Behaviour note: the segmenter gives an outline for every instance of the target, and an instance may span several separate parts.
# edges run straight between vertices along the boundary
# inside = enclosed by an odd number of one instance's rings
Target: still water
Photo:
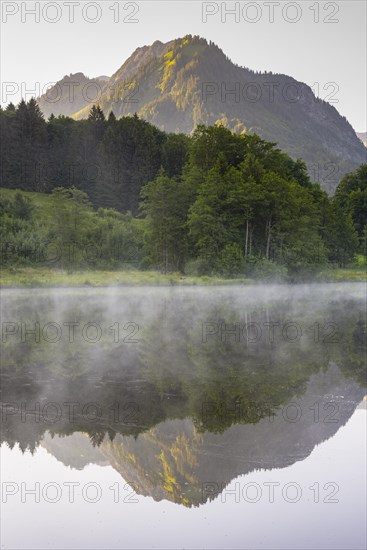
[[[2,294],[1,443],[1,547],[9,549],[170,548],[357,549],[366,547],[365,463],[366,459],[366,353],[365,284],[225,287],[3,290]]]

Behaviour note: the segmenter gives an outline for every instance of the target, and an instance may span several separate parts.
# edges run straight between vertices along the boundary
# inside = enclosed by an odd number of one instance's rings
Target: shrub
[[[274,263],[273,261],[263,258],[258,260],[254,263],[252,271],[252,275],[256,278],[260,280],[264,280],[269,281],[269,280],[276,281],[281,281],[286,279],[287,275],[287,268],[283,265]]]
[[[33,206],[30,199],[25,196],[19,192],[17,192],[14,198],[13,207],[13,212],[16,217],[26,220],[30,219],[33,210]]]
[[[240,246],[236,243],[232,243],[225,246],[220,255],[216,263],[216,270],[222,275],[231,277],[239,275],[244,269],[244,257]]]

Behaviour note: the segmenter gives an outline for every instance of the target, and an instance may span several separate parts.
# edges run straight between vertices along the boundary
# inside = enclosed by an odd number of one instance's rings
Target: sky
[[[67,74],[81,72],[90,77],[113,74],[137,47],[150,44],[157,40],[164,42],[189,34],[201,36],[216,43],[233,62],[257,71],[269,71],[286,74],[310,85],[319,97],[332,103],[339,112],[347,118],[357,132],[367,131],[366,94],[367,53],[366,30],[367,4],[365,0],[319,1],[299,0],[295,2],[283,0],[232,2],[203,2],[199,0],[170,0],[108,1],[68,0],[52,1],[45,0],[36,2],[1,1],[1,104],[17,103],[22,95],[28,99]]]

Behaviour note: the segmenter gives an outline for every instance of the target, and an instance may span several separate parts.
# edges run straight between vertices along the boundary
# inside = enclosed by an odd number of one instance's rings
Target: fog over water
[[[230,286],[226,287],[144,287],[2,290],[1,446],[2,454],[2,532],[6,548],[48,548],[59,547],[88,548],[365,548],[364,479],[366,407],[360,405],[366,394],[365,360],[366,356],[365,284],[361,283],[335,284]],[[39,482],[39,501],[25,490],[34,487]],[[77,483],[73,503],[69,491],[71,482]],[[55,537],[54,529],[60,529],[60,517],[65,528]],[[14,528],[19,521],[25,527],[21,530]],[[88,482],[95,485],[82,492]]]

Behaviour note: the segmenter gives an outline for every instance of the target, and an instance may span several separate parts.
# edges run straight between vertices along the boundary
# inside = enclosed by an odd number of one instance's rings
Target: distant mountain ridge
[[[76,109],[82,109],[91,105],[91,102],[105,85],[109,81],[110,77],[104,75],[102,76],[91,78],[86,77],[81,71],[74,74],[66,75],[39,98],[38,103],[46,119],[52,114],[56,116],[60,115],[71,116],[74,114]]]
[[[239,133],[244,132],[257,133],[266,140],[273,141],[294,158],[303,158],[307,163],[312,179],[319,182],[328,191],[332,193],[343,175],[366,161],[366,151],[349,122],[339,114],[335,107],[315,96],[311,88],[287,75],[255,72],[234,64],[218,46],[199,37],[190,35],[165,43],[157,41],[150,46],[138,47],[108,81],[88,79],[79,73],[70,77],[75,77],[80,89],[71,103],[67,92],[60,101],[50,104],[44,94],[38,100],[41,109],[47,117],[51,113],[72,116],[77,119],[87,118],[92,102],[100,104],[107,116],[111,111],[118,117],[136,114],[165,131],[191,133],[198,124],[222,124]],[[99,86],[98,94],[89,103],[84,89],[91,89],[96,81]],[[49,95],[56,95],[56,91],[50,90]]]

